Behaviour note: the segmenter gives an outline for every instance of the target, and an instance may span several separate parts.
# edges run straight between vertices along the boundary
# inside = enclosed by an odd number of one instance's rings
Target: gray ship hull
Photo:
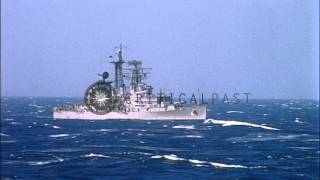
[[[197,106],[195,107],[183,107],[178,109],[165,111],[147,112],[149,111],[131,112],[126,113],[120,112],[110,112],[104,115],[98,115],[93,113],[89,111],[69,111],[65,110],[61,111],[53,111],[53,119],[68,119],[91,120],[206,120],[206,106]]]

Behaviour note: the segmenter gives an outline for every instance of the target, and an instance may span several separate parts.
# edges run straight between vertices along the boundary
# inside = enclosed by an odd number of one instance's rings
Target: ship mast
[[[116,54],[117,54],[118,58],[118,60],[116,61],[112,61],[109,63],[113,63],[115,67],[115,87],[117,94],[123,94],[124,92],[124,88],[125,86],[123,78],[123,70],[122,66],[125,62],[124,60],[123,62],[122,51],[122,44],[120,44],[119,49]]]
[[[136,92],[138,91],[138,88],[142,81],[142,70],[141,66],[142,62],[140,61],[133,60],[128,62],[129,65],[133,66],[131,77],[131,81],[130,86],[131,84],[131,89],[133,89],[135,93]]]

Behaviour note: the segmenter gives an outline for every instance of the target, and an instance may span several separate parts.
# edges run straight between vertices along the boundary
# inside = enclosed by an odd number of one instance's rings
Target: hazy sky
[[[158,90],[161,86],[168,92],[183,92],[188,93],[200,91],[208,95],[214,92],[220,93],[251,92],[253,98],[319,98],[319,0],[226,0],[222,1],[208,0],[109,0],[1,0],[1,34],[1,74],[2,96],[83,96],[85,89],[98,78],[96,74],[106,70],[114,74],[108,56],[113,54],[113,47],[121,43],[129,46],[124,53],[125,60],[135,59],[143,60],[146,67],[153,68],[148,81]]]

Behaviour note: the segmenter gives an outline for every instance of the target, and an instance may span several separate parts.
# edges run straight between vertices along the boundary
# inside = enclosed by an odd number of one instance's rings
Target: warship
[[[113,81],[108,80],[109,75],[108,71],[98,75],[102,78],[90,85],[86,90],[84,94],[84,102],[79,105],[66,106],[53,108],[53,119],[68,119],[91,120],[202,120],[206,119],[206,106],[197,104],[187,104],[178,101],[174,102],[172,98],[161,92],[156,95],[153,91],[153,87],[144,83],[149,73],[150,68],[142,68],[142,61],[135,60],[125,61],[123,58],[123,48],[121,44],[117,49],[116,54],[117,60],[110,61],[114,66],[115,72]]]

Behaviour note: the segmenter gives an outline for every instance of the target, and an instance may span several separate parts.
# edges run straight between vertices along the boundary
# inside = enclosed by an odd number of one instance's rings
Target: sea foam
[[[70,135],[68,134],[56,134],[52,135],[49,135],[49,137],[57,138],[58,137],[66,137]]]
[[[100,154],[91,153],[89,154],[83,155],[83,157],[99,157],[106,158],[111,157],[106,155]]]
[[[251,123],[239,121],[227,120],[220,120],[208,119],[203,122],[206,124],[221,124],[223,126],[247,126],[252,127],[261,128],[269,130],[279,130],[281,129],[266,126],[264,125],[253,124]]]
[[[226,113],[230,114],[231,113],[241,113],[241,114],[245,112],[239,111],[227,111]]]
[[[173,126],[172,128],[179,129],[190,129],[188,130],[192,129],[195,129],[194,125],[175,125],[177,126]]]
[[[173,161],[181,161],[188,162],[194,164],[199,167],[207,165],[210,165],[217,168],[251,168],[258,168],[263,166],[252,167],[242,166],[244,165],[227,164],[212,162],[205,161],[194,159],[189,159],[178,157],[178,156],[174,154],[169,154],[171,155],[166,155],[160,156],[162,155],[155,155],[150,157],[153,159],[160,159],[162,158]]]
[[[57,158],[56,160],[41,161],[32,161],[28,162],[29,165],[36,166],[45,165],[53,163],[63,162],[65,160],[61,158]]]

